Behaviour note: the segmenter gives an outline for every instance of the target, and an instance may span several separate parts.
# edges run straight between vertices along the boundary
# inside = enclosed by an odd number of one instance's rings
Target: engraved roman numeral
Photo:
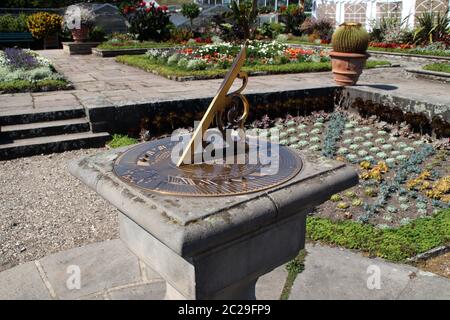
[[[169,174],[168,178],[168,182],[169,184],[184,185],[191,185],[195,186],[196,184],[192,179],[188,178],[181,177],[177,176],[170,176]]]

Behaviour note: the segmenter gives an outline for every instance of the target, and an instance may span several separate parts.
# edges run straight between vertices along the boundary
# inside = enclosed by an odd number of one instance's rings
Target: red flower
[[[129,8],[130,13],[131,12],[134,12],[136,8],[133,6]]]
[[[162,8],[163,11],[167,11],[168,9],[169,8],[165,5],[163,5]]]
[[[160,5],[158,8],[157,6],[157,11],[162,11],[162,7]]]
[[[148,13],[152,10],[150,9],[152,8],[148,7],[144,10]]]
[[[139,5],[141,6],[139,7],[143,7],[147,5],[146,4],[143,0]]]

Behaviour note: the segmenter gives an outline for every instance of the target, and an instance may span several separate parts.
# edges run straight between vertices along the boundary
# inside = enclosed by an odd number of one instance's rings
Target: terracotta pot
[[[360,76],[365,65],[365,63],[369,56],[369,54],[346,53],[331,51],[330,55],[332,63],[332,71],[334,74],[334,79],[337,84],[344,86],[354,85],[358,80]]]
[[[81,42],[85,42],[88,38],[89,31],[89,27],[85,25],[82,25],[80,29],[72,29],[72,32],[73,40],[78,43]]]

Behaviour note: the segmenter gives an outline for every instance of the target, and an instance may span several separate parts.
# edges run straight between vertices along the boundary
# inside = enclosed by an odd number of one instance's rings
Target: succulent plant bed
[[[450,206],[450,154],[448,138],[438,139],[412,132],[407,124],[394,125],[378,121],[376,117],[363,118],[356,114],[336,111],[332,113],[318,112],[306,116],[272,120],[268,118],[253,123],[261,135],[268,136],[279,131],[280,143],[301,150],[307,150],[351,164],[361,176],[359,185],[339,194],[333,195],[331,199],[316,209],[315,216],[337,220],[353,220],[370,224],[382,229],[404,225],[417,218],[428,216]]]

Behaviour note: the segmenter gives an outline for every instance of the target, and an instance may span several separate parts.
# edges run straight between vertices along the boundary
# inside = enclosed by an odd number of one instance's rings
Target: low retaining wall
[[[146,48],[124,49],[106,49],[96,48],[92,49],[92,53],[97,56],[106,58],[107,57],[114,57],[122,55],[140,55],[145,54],[148,50],[153,49],[162,50],[160,51],[168,50],[172,50],[180,48],[181,47],[167,47],[163,48]]]
[[[432,56],[426,56],[414,54],[399,53],[393,52],[367,51],[369,52],[372,58],[377,59],[393,61],[400,63],[408,62],[420,64],[440,63],[445,62],[450,62],[450,57]]]
[[[429,70],[419,69],[408,68],[404,70],[413,75],[417,78],[423,78],[432,80],[437,81],[450,83],[450,73],[431,71]]]
[[[422,101],[418,101],[390,94],[386,94],[368,90],[357,87],[345,87],[342,92],[345,96],[347,100],[346,104],[349,108],[366,116],[374,115],[378,116],[381,120],[389,122],[407,122],[415,129],[423,133],[434,134],[440,137],[450,137],[450,105],[435,104]]]
[[[440,137],[450,137],[450,106],[417,101],[389,94],[380,93],[363,87],[347,87],[343,88],[332,86],[319,88],[263,93],[255,93],[246,95],[251,105],[250,122],[256,119],[260,119],[267,114],[270,118],[283,117],[288,114],[301,116],[319,110],[333,111],[337,95],[344,95],[344,106],[350,110],[366,116],[375,115],[388,122],[406,122],[411,124],[413,128],[424,133],[435,134]],[[149,130],[152,135],[170,134],[176,128],[192,126],[195,120],[200,120],[213,96],[206,98],[138,103],[120,105],[96,105],[86,106],[89,119],[94,132],[126,133],[134,135],[138,135],[142,129]]]
[[[173,100],[115,106],[95,105],[87,106],[87,112],[93,132],[127,133],[138,134],[141,128],[145,128],[153,134],[160,134],[171,133],[175,128],[192,126],[195,120],[200,120],[214,96],[197,99]],[[288,113],[302,115],[325,109],[331,111],[333,106],[334,91],[336,87],[324,87],[312,89],[276,92],[246,94],[252,107],[248,122],[259,119],[266,114],[272,117],[284,116]]]

